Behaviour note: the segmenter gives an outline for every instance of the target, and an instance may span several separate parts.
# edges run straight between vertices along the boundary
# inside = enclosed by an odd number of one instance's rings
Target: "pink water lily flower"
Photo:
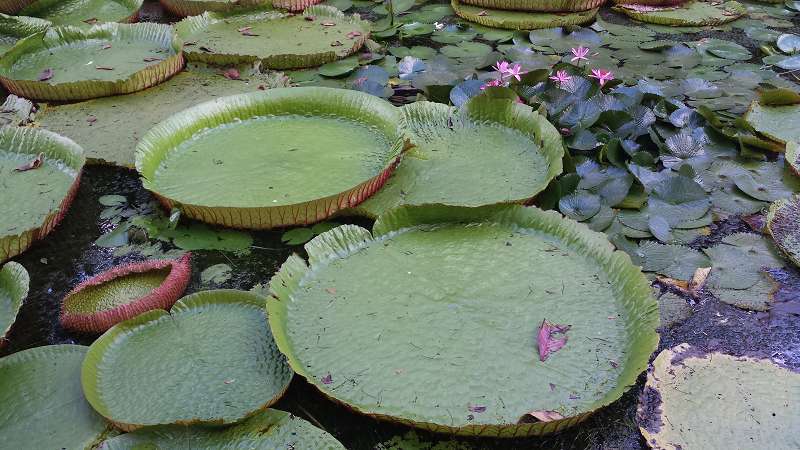
[[[527,72],[521,72],[521,66],[520,64],[516,64],[512,67],[507,69],[506,74],[510,77],[514,77],[517,81],[521,81],[521,79],[520,75],[521,75]]]
[[[573,62],[583,60],[588,61],[587,55],[588,55],[590,49],[580,46],[579,47],[570,49],[574,57],[570,59],[572,63]]]
[[[571,77],[565,70],[558,70],[555,74],[554,76],[550,76],[549,79],[557,83],[563,83],[568,81],[572,78]]]
[[[599,81],[601,87],[605,85],[605,83],[614,79],[613,73],[611,71],[607,71],[600,69],[592,69],[590,77],[595,78]]]
[[[494,79],[484,84],[484,85],[479,89],[484,90],[489,87],[497,87],[503,85],[500,83],[502,83],[501,79]]]
[[[506,61],[497,61],[493,68],[494,69],[502,75],[506,73],[509,69],[509,63]]]

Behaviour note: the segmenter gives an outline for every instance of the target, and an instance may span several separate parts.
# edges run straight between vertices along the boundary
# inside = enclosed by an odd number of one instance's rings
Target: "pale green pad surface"
[[[597,14],[598,8],[585,11],[569,13],[515,11],[484,8],[462,3],[457,0],[452,0],[451,5],[458,16],[485,26],[516,30],[523,30],[551,28],[562,26],[577,25],[592,22]]]
[[[0,268],[0,340],[2,340],[13,324],[20,309],[28,293],[30,279],[28,273],[23,266],[15,262],[8,262]]]
[[[84,390],[90,402],[101,414],[119,423],[138,425],[168,424],[182,422],[210,422],[229,423],[238,421],[275,400],[283,392],[291,378],[291,371],[275,345],[266,323],[263,298],[241,291],[222,290],[201,292],[184,298],[173,306],[170,313],[160,310],[148,312],[114,326],[93,344],[83,366],[82,375]]]
[[[130,39],[121,39],[112,41],[112,48],[103,49],[104,44],[111,43],[107,40],[92,38],[68,44],[64,44],[22,55],[15,61],[8,76],[16,80],[38,80],[40,74],[46,69],[53,69],[53,77],[47,81],[51,83],[64,83],[91,80],[113,81],[127,78],[149,65],[158,63],[159,61],[145,62],[144,58],[158,58],[165,59],[172,55],[156,42]],[[96,67],[110,67],[114,70],[101,70]]]
[[[215,206],[243,207],[288,205],[322,198],[342,192],[380,173],[392,145],[378,129],[359,122],[337,117],[287,115],[261,117],[219,126],[197,134],[171,151],[156,171],[153,187],[160,194],[181,203]]]
[[[645,12],[639,12],[621,6],[616,8],[636,20],[650,23],[673,26],[706,26],[723,24],[735,20],[746,12],[745,6],[735,1],[729,1],[721,3],[699,0],[694,0],[677,7]]]
[[[2,202],[0,202],[0,236],[11,235],[17,235],[31,229],[40,227],[46,218],[51,212],[56,211],[75,179],[76,172],[61,162],[45,157],[42,166],[37,169],[20,172],[14,169],[28,163],[37,155],[4,152],[0,147],[0,192],[2,192]]]
[[[783,143],[790,141],[800,141],[800,104],[781,106],[763,106],[757,102],[753,102],[746,116],[746,120],[751,124],[756,131],[770,138]]]
[[[477,424],[513,424],[531,410],[556,410],[566,417],[593,409],[615,386],[624,364],[616,368],[608,361],[625,362],[630,341],[625,330],[626,311],[598,263],[575,251],[553,236],[512,226],[486,223],[467,227],[459,225],[429,226],[379,238],[347,257],[316,265],[301,281],[287,305],[288,342],[307,374],[327,393],[365,412],[391,415],[417,421],[456,427]],[[567,345],[542,363],[538,357],[536,335],[544,318],[553,323],[572,325]],[[486,406],[484,413],[470,412],[468,405]],[[324,386],[320,381],[330,373],[333,382]]]
[[[141,273],[134,273],[119,277],[99,285],[89,286],[78,293],[69,297],[69,301],[64,304],[64,311],[72,313],[85,313],[89,314],[112,309],[119,306],[128,304],[135,300],[145,296],[161,285],[172,269],[152,270]]]
[[[159,449],[182,450],[218,450],[222,449],[273,450],[279,449],[310,450],[344,450],[343,446],[331,435],[300,418],[279,410],[268,409],[236,425],[225,428],[174,426],[163,426],[150,428],[119,436],[105,442],[104,450],[130,450]]]
[[[36,3],[21,11],[20,15],[39,17],[51,21],[55,25],[82,25],[86,20],[95,19],[99,22],[117,22],[126,19],[135,13],[138,8],[132,8],[136,2],[128,0],[41,0],[37,3],[48,5],[40,5]]]
[[[100,439],[108,426],[101,416],[94,412],[84,398],[80,382],[80,367],[88,347],[73,345],[54,345],[29,349],[0,359],[0,433],[3,449],[83,449]]]

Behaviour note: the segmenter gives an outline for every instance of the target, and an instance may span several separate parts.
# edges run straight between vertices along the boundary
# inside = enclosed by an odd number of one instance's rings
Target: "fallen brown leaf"
[[[15,171],[22,172],[37,169],[41,166],[46,155],[42,152],[37,155],[33,160],[16,168]]]

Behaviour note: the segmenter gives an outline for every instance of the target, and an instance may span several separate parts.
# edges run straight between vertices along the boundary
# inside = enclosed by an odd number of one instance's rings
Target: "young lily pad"
[[[87,28],[55,27],[21,40],[0,59],[0,82],[11,92],[24,97],[39,100],[77,100],[135,92],[160,83],[180,71],[183,65],[182,43],[176,39],[171,27],[167,25],[147,23],[129,25],[113,23],[108,23]]]
[[[33,34],[40,33],[44,31],[51,26],[50,22],[38,18],[21,16],[9,16],[4,14],[0,14],[0,53],[3,53],[15,45],[17,41]]]
[[[179,205],[185,216],[207,222],[241,228],[267,228],[318,222],[345,208],[356,206],[379,189],[391,174],[404,148],[403,139],[397,127],[399,111],[386,101],[358,91],[312,87],[301,87],[233,96],[202,104],[175,115],[154,128],[141,140],[137,149],[136,165],[146,188],[157,193],[169,207]],[[269,135],[269,141],[253,137]]]
[[[0,345],[4,342],[7,335],[13,324],[20,309],[28,294],[30,279],[28,273],[23,266],[15,262],[7,262],[0,270]]]
[[[187,286],[191,275],[190,254],[186,253],[180,260],[162,259],[118,266],[82,282],[66,295],[62,303],[60,321],[63,327],[83,332],[102,333],[117,323],[130,319],[144,312],[156,309],[169,309],[183,293]]]
[[[800,103],[781,105],[766,106],[755,100],[751,105],[744,119],[752,126],[754,130],[771,139],[784,144],[788,141],[800,141],[800,127],[796,125],[799,117],[800,119]]]
[[[745,7],[737,1],[729,1],[718,3],[701,0],[694,0],[682,5],[674,7],[657,7],[641,6],[628,4],[618,5],[615,9],[638,21],[661,25],[674,26],[709,26],[720,25],[737,19],[746,13]]]
[[[796,265],[800,267],[800,193],[789,199],[782,199],[775,202],[770,206],[767,216],[767,230],[773,238],[777,247]]]
[[[91,448],[109,431],[110,425],[91,408],[84,398],[80,382],[80,367],[88,348],[76,345],[51,345],[25,350],[0,359],[0,390],[3,400],[0,404],[0,433],[3,437],[3,447],[11,449],[80,449]]]
[[[47,131],[33,128],[2,127],[0,131],[0,177],[3,187],[2,196],[3,200],[0,204],[0,263],[26,250],[34,241],[47,235],[62,219],[75,196],[84,162],[83,150],[71,140]]]
[[[465,4],[458,0],[451,0],[451,5],[456,14],[466,20],[490,27],[515,30],[522,30],[543,29],[583,24],[592,22],[596,17],[599,7],[584,11],[568,13],[513,11],[498,9],[491,9]]]
[[[464,4],[485,8],[500,10],[509,10],[539,12],[554,12],[558,13],[586,11],[600,7],[606,0],[463,0]]]
[[[347,56],[359,50],[367,40],[370,32],[370,24],[355,16],[347,16],[332,6],[320,5],[306,9],[302,15],[282,13],[269,9],[248,10],[244,12],[222,13],[207,13],[187,18],[176,25],[176,30],[179,37],[193,45],[185,47],[186,59],[220,65],[261,62],[263,67],[275,69],[301,68],[318,66]]]
[[[769,360],[733,356],[716,352],[705,354],[686,343],[673,348],[662,351],[654,361],[639,403],[638,418],[640,429],[652,449],[696,449],[719,450],[735,448],[796,448],[800,443],[795,432],[800,405],[796,402],[786,400],[800,396],[800,374],[778,366]]]
[[[91,345],[83,364],[81,377],[86,398],[95,410],[123,429],[131,430],[142,426],[176,424],[227,424],[240,421],[277,401],[288,386],[292,373],[277,349],[266,323],[263,297],[245,291],[227,290],[211,290],[190,295],[177,302],[169,312],[162,310],[150,311],[114,326]]]
[[[238,9],[244,9],[272,4],[272,0],[159,0],[166,10],[176,16],[183,17],[198,15],[202,14],[207,11],[212,12],[229,12]]]
[[[254,450],[292,449],[325,450],[344,450],[343,446],[334,437],[299,417],[279,410],[267,409],[235,425],[225,428],[173,425],[150,427],[115,437],[104,442],[101,448],[105,450],[133,450],[149,448],[183,448],[195,450],[217,450],[223,448],[238,448]]]
[[[37,0],[32,4],[20,11],[19,14],[27,16],[36,17],[47,20],[58,26],[70,25],[74,26],[104,22],[136,22],[138,18],[138,12],[144,0]]]
[[[634,383],[657,344],[658,308],[646,279],[623,252],[614,252],[606,237],[556,213],[512,204],[473,208],[430,205],[396,208],[377,219],[372,233],[358,226],[344,225],[319,236],[306,245],[310,263],[293,254],[270,282],[269,319],[277,344],[295,370],[325,394],[364,414],[385,418],[436,431],[467,435],[518,436],[551,433],[577,423],[594,411],[616,400]],[[544,328],[545,323],[567,336],[547,338]],[[393,363],[375,365],[375,361],[391,354]],[[541,348],[550,348],[543,358]]]
[[[357,208],[358,212],[374,218],[394,206],[437,203],[459,206],[479,206],[500,203],[522,203],[536,196],[562,171],[563,146],[559,132],[543,117],[526,106],[509,101],[480,96],[474,98],[458,110],[439,103],[418,102],[402,107],[402,128],[415,148],[406,155],[396,171],[381,190]]]

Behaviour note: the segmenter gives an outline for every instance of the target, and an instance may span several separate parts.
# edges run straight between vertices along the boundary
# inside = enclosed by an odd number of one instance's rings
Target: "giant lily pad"
[[[356,206],[381,187],[392,172],[403,149],[403,141],[397,126],[399,111],[386,101],[362,92],[327,88],[306,87],[274,90],[228,97],[200,105],[175,115],[154,128],[141,140],[137,149],[136,165],[146,188],[156,193],[169,205],[178,205],[186,216],[212,223],[243,228],[267,228],[320,221],[342,209]]]
[[[26,250],[34,241],[47,235],[62,219],[75,196],[84,162],[83,150],[71,140],[44,130],[28,128],[4,127],[0,129],[0,181],[3,200],[0,204],[0,263]]]
[[[171,27],[167,25],[147,23],[129,25],[113,23],[107,23],[86,29],[71,27],[55,27],[22,40],[4,55],[0,63],[0,81],[9,91],[27,98],[42,100],[78,100],[134,92],[158,84],[180,71],[183,65],[182,44],[176,39]]]
[[[56,25],[82,25],[87,23],[92,24],[96,22],[135,22],[138,18],[138,12],[144,0],[38,0],[22,10],[19,14],[45,19]]]
[[[797,125],[800,118],[800,103],[784,105],[774,105],[766,106],[754,99],[744,119],[752,126],[754,130],[769,138],[784,144],[788,141],[800,141],[800,126]]]
[[[670,26],[709,26],[720,25],[737,19],[746,13],[746,9],[742,4],[735,1],[727,1],[722,3],[700,0],[694,0],[682,5],[673,7],[657,7],[628,4],[619,5],[615,8],[637,21]]]
[[[7,335],[16,318],[17,314],[28,294],[29,284],[30,279],[28,273],[23,266],[15,262],[7,262],[0,270],[0,345],[4,342]]]
[[[188,284],[191,273],[190,254],[186,253],[180,260],[163,259],[134,263],[116,267],[80,283],[63,300],[60,321],[63,327],[84,332],[102,333],[117,323],[134,317],[141,313],[154,309],[169,309],[183,293]]]
[[[372,233],[358,226],[345,225],[318,236],[305,246],[310,264],[296,255],[290,257],[270,282],[269,319],[277,344],[295,370],[324,393],[359,412],[441,432],[503,436],[533,435],[553,432],[576,423],[616,399],[634,383],[657,344],[658,308],[646,279],[625,253],[613,251],[606,237],[554,212],[514,205],[471,208],[433,205],[397,208],[378,218]],[[546,325],[568,333],[562,349],[547,336]]]
[[[150,311],[114,326],[91,345],[82,368],[83,389],[90,404],[101,414],[123,429],[130,430],[144,425],[189,424],[197,423],[222,424],[237,422],[275,402],[287,388],[292,372],[278,351],[266,323],[263,297],[245,291],[213,290],[193,294],[178,301],[169,312],[162,310]]]
[[[344,448],[334,437],[297,416],[276,409],[267,409],[240,423],[226,428],[213,428],[197,426],[184,426],[178,425],[151,427],[122,435],[106,441],[100,449],[107,450],[132,450],[148,448],[178,448],[190,450],[215,450],[223,448],[245,448],[251,450],[293,449],[324,450],[343,450]]]
[[[270,4],[272,0],[159,0],[166,10],[177,16],[182,17],[197,15],[202,14],[207,11],[214,12],[225,12]]]
[[[788,400],[800,397],[800,374],[778,366],[771,361],[716,353],[705,354],[687,344],[682,344],[674,348],[662,351],[654,361],[640,403],[638,412],[640,429],[650,447],[654,449],[693,449],[716,450],[754,448],[787,449],[800,447],[800,438],[795,431],[800,407],[799,403]]]
[[[789,199],[781,199],[773,203],[770,207],[767,216],[767,229],[772,236],[777,247],[796,265],[800,267],[800,194],[797,194]]]
[[[318,66],[352,54],[361,48],[369,36],[370,24],[356,16],[348,16],[332,6],[321,5],[308,8],[302,15],[280,13],[270,9],[252,10],[236,13],[209,13],[184,19],[176,27],[178,36],[194,44],[185,49],[187,59],[216,64],[232,64],[261,62],[264,67],[280,69],[311,67]]]
[[[80,368],[88,347],[73,345],[51,345],[22,351],[0,359],[0,430],[3,437],[3,447],[10,449],[79,449],[92,448],[109,430],[109,424],[89,406],[84,398],[80,382]]]
[[[564,26],[579,25],[592,22],[596,16],[599,8],[579,12],[567,13],[512,11],[497,9],[488,9],[463,3],[459,0],[451,0],[451,5],[456,14],[463,19],[486,26],[498,28],[517,30],[525,30],[560,27]]]
[[[500,203],[525,202],[543,190],[554,177],[561,173],[564,152],[560,134],[546,119],[526,106],[509,101],[481,96],[472,99],[459,110],[440,103],[418,102],[402,107],[402,125],[408,139],[416,146],[405,158],[384,187],[359,207],[359,211],[373,218],[392,207],[405,204],[416,205],[435,203],[462,206],[479,206]]]
[[[18,16],[9,16],[4,14],[0,14],[0,53],[3,53],[12,47],[18,40],[29,36],[33,34],[42,32],[49,28],[51,23],[45,20],[32,17]]]
[[[558,13],[584,11],[597,8],[604,4],[606,0],[463,0],[463,3],[474,6],[499,10],[510,10],[540,12],[556,12]]]

